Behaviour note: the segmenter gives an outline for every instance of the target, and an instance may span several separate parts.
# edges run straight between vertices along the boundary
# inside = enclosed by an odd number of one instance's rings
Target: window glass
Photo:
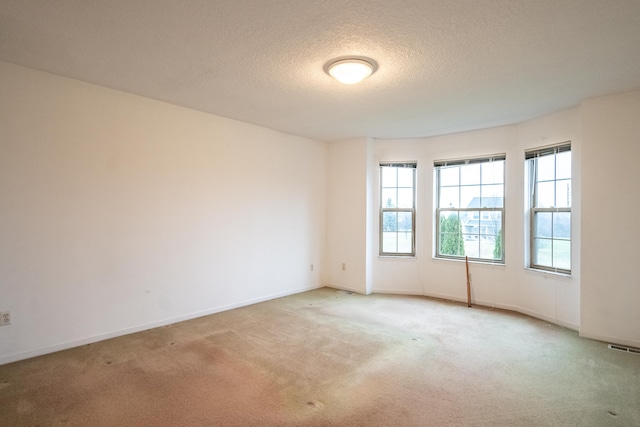
[[[537,265],[552,265],[551,250],[551,239],[545,239],[535,238],[534,241],[534,263]]]
[[[461,185],[467,185],[480,184],[480,164],[471,164],[460,166]]]
[[[571,151],[565,151],[556,155],[556,179],[571,179]]]
[[[396,168],[390,167],[381,167],[381,180],[383,188],[395,188],[397,185],[397,172]]]
[[[460,173],[459,168],[455,167],[449,168],[445,167],[440,170],[441,182],[442,187],[451,186],[459,186],[459,177]]]
[[[572,192],[571,169],[571,153],[569,143],[553,147],[548,147],[537,150],[528,151],[525,155],[528,165],[531,194],[529,193],[531,226],[529,267],[565,273],[571,273],[571,206]]]
[[[413,204],[413,199],[414,193],[413,188],[398,188],[398,207],[403,208],[412,208],[414,203]]]
[[[552,180],[551,182],[541,182],[537,184],[537,197],[536,206],[542,208],[546,208],[551,207],[555,205],[555,184]]]
[[[539,212],[535,214],[535,232],[537,237],[546,238],[552,238],[552,212]]]
[[[539,182],[543,181],[547,181],[554,180],[555,176],[555,161],[554,156],[544,156],[538,158],[537,169],[538,167],[538,180]]]
[[[383,206],[389,208],[393,208],[397,207],[398,203],[397,198],[397,189],[393,188],[391,189],[387,188],[383,188],[382,191],[381,198]]]
[[[462,229],[459,214],[457,211],[442,211],[439,218],[440,224],[440,230],[439,237],[440,241],[439,250],[440,255],[459,256],[463,256],[465,250],[464,245],[464,241],[462,237]]]
[[[571,207],[571,179],[565,179],[556,181],[555,197],[556,197],[554,206],[559,207]]]
[[[504,185],[484,185],[481,187],[482,191],[482,207],[502,207],[503,203]]]
[[[385,253],[395,253],[398,251],[397,248],[397,233],[385,232],[383,232],[383,245],[382,245],[384,254]]]
[[[487,184],[500,184],[504,182],[504,161],[495,161],[490,163],[482,165],[482,183],[486,185]]]
[[[571,235],[571,212],[558,212],[553,214],[553,237],[559,239],[570,239]]]
[[[380,218],[380,254],[385,256],[402,255],[415,255],[415,192],[416,164],[381,164],[380,169],[380,207],[381,211]]]
[[[398,187],[402,187],[411,189],[413,188],[414,170],[413,168],[398,168]]]
[[[557,268],[563,270],[569,270],[571,266],[571,252],[570,241],[566,240],[553,240],[553,265]]]
[[[437,205],[436,224],[437,234],[436,243],[436,257],[459,258],[468,257],[476,260],[503,261],[504,257],[502,238],[504,203],[504,155],[483,159],[472,159],[465,161],[456,161],[451,164],[444,162],[438,162],[434,165],[438,207]]]
[[[478,185],[479,186],[464,186],[460,187],[460,192],[461,198],[460,203],[461,207],[481,207],[480,194],[481,194],[480,189],[482,188]],[[475,206],[470,206],[473,204]]]
[[[460,191],[460,187],[442,187],[440,193],[440,202],[439,206],[446,208],[459,208]]]

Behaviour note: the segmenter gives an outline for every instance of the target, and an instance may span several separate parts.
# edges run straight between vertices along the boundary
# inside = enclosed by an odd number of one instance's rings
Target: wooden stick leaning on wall
[[[471,293],[470,280],[469,267],[468,256],[465,256],[466,270],[467,297],[468,307],[471,307]]]

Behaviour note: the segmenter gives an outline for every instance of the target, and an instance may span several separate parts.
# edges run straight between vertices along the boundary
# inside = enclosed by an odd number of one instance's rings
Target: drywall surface
[[[640,209],[640,174],[637,169],[640,156],[640,91],[588,100],[582,104],[583,144],[582,162],[583,166],[582,229],[582,275],[581,300],[582,320],[580,334],[587,337],[640,347],[640,311],[637,306],[640,299],[640,279],[638,273],[638,259],[640,240],[640,227],[637,222]]]
[[[328,154],[328,192],[330,196],[327,213],[327,260],[326,264],[327,284],[334,287],[367,294],[367,253],[366,249],[367,237],[367,153],[369,144],[366,138],[329,143]]]
[[[0,62],[0,255],[0,311],[11,310],[13,325],[0,327],[0,364],[10,361],[318,287],[323,283],[327,170],[327,143],[285,134],[25,68]]]
[[[505,188],[505,265],[476,263],[470,263],[473,302],[482,305],[512,309],[576,329],[580,323],[579,263],[580,243],[579,223],[573,223],[573,254],[574,270],[571,278],[528,270],[525,257],[527,221],[525,209],[524,166],[524,150],[571,140],[573,149],[579,152],[579,109],[574,108],[521,124],[429,138],[392,140],[375,140],[375,162],[400,161],[417,161],[416,257],[411,258],[373,257],[373,292],[427,295],[466,302],[466,270],[464,261],[440,259],[434,257],[435,192],[433,167],[434,161],[477,157],[506,153]],[[573,216],[579,217],[580,206],[579,193],[579,166],[574,166]],[[373,235],[374,253],[378,253],[379,223],[374,222]],[[379,192],[374,192],[374,210],[380,209]],[[371,176],[378,187],[379,176]]]

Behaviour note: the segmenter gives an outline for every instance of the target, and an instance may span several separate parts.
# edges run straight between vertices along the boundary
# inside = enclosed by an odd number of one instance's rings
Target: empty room
[[[320,0],[312,2],[297,0],[11,0],[0,1],[0,426],[159,426],[347,426],[640,425],[640,221],[640,172],[640,2],[629,0]]]

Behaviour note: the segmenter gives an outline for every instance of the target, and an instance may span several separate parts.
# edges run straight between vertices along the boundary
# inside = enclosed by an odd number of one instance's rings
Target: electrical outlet
[[[4,312],[0,312],[0,326],[10,325],[11,323],[11,313],[10,311],[6,311]]]

